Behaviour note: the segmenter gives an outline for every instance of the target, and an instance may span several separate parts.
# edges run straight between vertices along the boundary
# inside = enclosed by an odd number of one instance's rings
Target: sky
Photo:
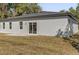
[[[41,6],[43,11],[52,11],[57,12],[61,10],[67,10],[71,7],[76,8],[77,4],[75,3],[40,3],[39,5]]]

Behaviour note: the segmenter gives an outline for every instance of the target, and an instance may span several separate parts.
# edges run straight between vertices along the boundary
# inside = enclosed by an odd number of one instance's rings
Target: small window
[[[37,23],[35,22],[30,22],[29,25],[29,33],[36,34],[37,32]]]
[[[20,22],[20,29],[23,29],[23,22]]]
[[[12,29],[12,22],[9,23],[9,28]]]
[[[37,32],[37,23],[35,21],[33,24],[33,33],[36,34]]]
[[[3,23],[3,29],[5,29],[5,23]]]
[[[32,33],[32,23],[29,23],[29,33]]]

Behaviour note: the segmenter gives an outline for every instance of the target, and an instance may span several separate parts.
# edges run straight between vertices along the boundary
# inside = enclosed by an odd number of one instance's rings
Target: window
[[[35,22],[30,22],[29,25],[29,33],[36,34],[37,32],[37,23]]]
[[[29,23],[29,33],[32,33],[32,23]]]
[[[20,29],[23,29],[23,22],[20,22]]]
[[[9,23],[9,28],[12,29],[12,22]]]
[[[5,23],[3,23],[3,29],[5,29]]]
[[[37,23],[33,23],[33,32],[35,35],[37,31],[37,27],[36,29],[37,26]]]

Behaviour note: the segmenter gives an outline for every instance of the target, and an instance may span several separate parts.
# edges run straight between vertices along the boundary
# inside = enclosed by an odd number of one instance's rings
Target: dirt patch
[[[4,54],[9,55],[14,55],[12,54],[17,55],[29,55],[29,54],[33,55],[31,54],[36,55],[40,55],[38,54],[43,55],[41,54],[46,55],[65,55],[63,54],[67,55],[65,54],[69,55],[72,54],[70,55],[75,54],[79,54],[75,48],[68,42],[63,39],[64,38],[60,38],[49,36],[25,36],[27,37],[23,36],[25,37],[21,36],[0,36],[0,54],[6,55]]]

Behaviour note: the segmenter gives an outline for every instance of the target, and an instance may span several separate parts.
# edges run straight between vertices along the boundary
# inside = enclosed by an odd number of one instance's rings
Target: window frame
[[[33,34],[37,34],[37,23],[35,21],[33,24]]]
[[[21,29],[23,29],[23,21],[21,21],[19,22],[20,28]]]
[[[12,29],[12,22],[9,22],[9,29]]]
[[[37,34],[37,22],[29,22],[29,34]]]
[[[3,22],[3,29],[5,29],[5,22]]]

